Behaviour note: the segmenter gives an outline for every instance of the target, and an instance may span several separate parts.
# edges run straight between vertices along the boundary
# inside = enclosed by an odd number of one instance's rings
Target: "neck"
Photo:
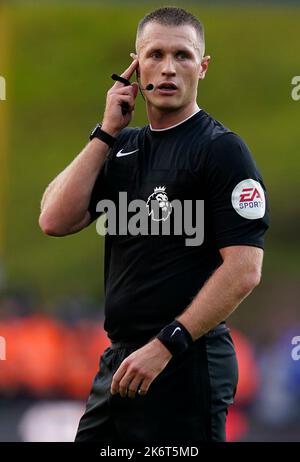
[[[189,105],[185,107],[175,111],[163,111],[154,107],[148,103],[147,108],[148,119],[150,124],[153,129],[161,129],[170,127],[179,123],[183,121],[199,110],[199,108],[196,102],[194,102]]]

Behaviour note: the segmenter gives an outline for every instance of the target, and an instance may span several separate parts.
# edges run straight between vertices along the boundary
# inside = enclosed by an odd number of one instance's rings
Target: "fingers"
[[[143,377],[139,374],[137,370],[133,368],[126,370],[127,365],[121,365],[120,367],[114,375],[111,387],[111,393],[114,394],[119,393],[122,398],[124,398],[127,396],[133,399],[140,384],[143,380]]]
[[[136,377],[134,380],[132,380],[128,387],[127,394],[128,398],[135,398],[137,394],[138,395],[141,396],[145,396],[147,393],[151,383],[151,379],[147,378]]]
[[[119,390],[120,396],[124,398],[125,397],[127,396],[131,398],[134,398],[137,388],[141,381],[141,377],[136,376],[132,375],[126,374],[120,382],[119,385]]]
[[[119,393],[122,398],[128,397],[131,398],[135,398],[138,393],[139,396],[143,396],[147,393],[151,383],[151,378],[147,377],[145,373],[138,372],[138,370],[133,368],[128,369],[128,364],[123,362],[115,374],[114,374],[111,386],[111,394],[113,395]]]
[[[120,105],[125,107],[127,111],[131,112],[134,111],[135,107],[135,102],[133,97],[128,95],[122,95],[119,102]]]
[[[130,398],[135,398],[136,394],[141,387],[141,386],[143,382],[143,378],[140,376],[136,376],[127,386],[127,396]]]
[[[123,360],[123,362],[120,366],[115,374],[114,373],[113,379],[111,385],[111,394],[113,395],[118,393],[119,391],[119,384],[121,380],[125,374],[127,369],[127,365]]]
[[[133,85],[127,86],[123,86],[125,85],[121,84],[122,86],[118,88],[113,88],[108,92],[110,93],[122,95],[134,95],[134,90]]]
[[[154,379],[154,377],[149,376],[145,376],[143,381],[139,386],[137,391],[140,396],[143,396],[147,394],[150,386]]]
[[[135,89],[131,86],[130,87],[126,87],[109,91],[108,94],[108,101],[110,105],[116,105],[121,106],[125,103],[127,103],[128,107],[129,107],[130,111],[133,111],[135,107],[135,103],[136,93]]]
[[[121,77],[126,78],[124,79],[130,80],[130,79],[137,68],[138,66],[138,60],[136,59],[134,59],[130,65],[121,75]],[[124,87],[124,84],[122,82],[116,81],[112,88],[119,88]]]
[[[134,59],[127,69],[121,74],[122,77],[127,79],[130,80],[130,79],[137,68],[138,66],[138,59]]]
[[[134,376],[132,375],[126,374],[120,382],[119,385],[119,390],[120,396],[124,398],[128,397],[132,399],[136,397],[136,395],[145,396],[149,388],[151,381],[142,377],[142,376],[138,374]]]
[[[134,110],[135,105],[135,101],[139,90],[138,84],[134,82],[132,85],[128,86],[124,86],[116,89],[112,88],[109,92],[110,97],[117,98],[118,102],[118,104],[122,104],[123,102],[127,102],[132,111],[133,110]]]
[[[137,83],[134,82],[132,85],[124,87],[124,86],[120,88],[111,88],[108,93],[108,98],[110,102],[114,102],[119,105],[121,105],[124,103],[128,103],[129,106],[131,110],[134,110],[135,106],[135,102],[138,92],[138,87]]]

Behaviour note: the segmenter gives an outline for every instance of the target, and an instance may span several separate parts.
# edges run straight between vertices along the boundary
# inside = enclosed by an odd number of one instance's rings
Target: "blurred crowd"
[[[44,403],[51,401],[55,404],[58,400],[76,403],[80,410],[65,410],[66,415],[80,415],[98,367],[100,355],[109,345],[109,341],[103,328],[102,309],[94,310],[89,306],[85,307],[82,300],[81,310],[79,301],[65,299],[59,311],[59,319],[52,315],[30,312],[28,299],[19,295],[2,297],[0,304],[0,336],[6,340],[6,359],[0,362],[0,406],[21,399],[39,400]],[[239,367],[239,383],[234,405],[230,409],[227,421],[227,437],[229,441],[237,441],[245,439],[253,419],[261,425],[276,429],[293,425],[300,426],[300,363],[293,360],[291,353],[291,338],[298,333],[296,329],[283,333],[281,338],[271,346],[265,347],[254,345],[246,335],[234,328],[230,328],[237,352]],[[63,407],[56,405],[61,415]],[[57,416],[57,412],[52,413]]]

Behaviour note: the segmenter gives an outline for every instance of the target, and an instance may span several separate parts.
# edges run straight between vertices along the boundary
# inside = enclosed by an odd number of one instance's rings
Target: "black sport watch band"
[[[116,141],[116,138],[115,138],[104,131],[102,130],[101,126],[102,125],[98,123],[91,133],[89,139],[91,140],[96,137],[105,143],[110,147],[112,148],[114,145]]]

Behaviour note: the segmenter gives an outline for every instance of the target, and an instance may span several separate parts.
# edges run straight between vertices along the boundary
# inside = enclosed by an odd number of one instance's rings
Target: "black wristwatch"
[[[113,147],[116,141],[116,138],[115,138],[104,131],[101,129],[102,125],[98,123],[91,133],[89,139],[91,140],[96,137],[105,143],[110,147]]]

